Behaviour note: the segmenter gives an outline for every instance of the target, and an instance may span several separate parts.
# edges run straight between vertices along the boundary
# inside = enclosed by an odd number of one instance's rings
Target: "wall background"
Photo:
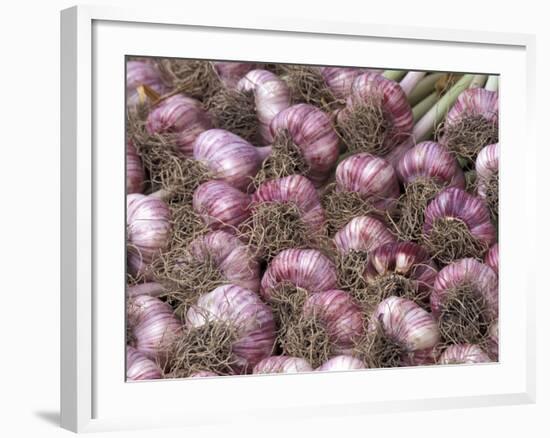
[[[58,429],[59,381],[59,58],[59,10],[73,5],[73,1],[57,0],[43,1],[31,0],[24,2],[5,2],[0,15],[1,50],[0,83],[0,176],[3,186],[0,208],[0,329],[1,337],[0,374],[3,378],[0,387],[0,429],[6,437],[69,436],[69,432]],[[281,0],[274,3],[234,0],[230,2],[205,2],[204,7],[226,10],[228,17],[258,7],[260,14],[307,16],[311,18],[451,28],[533,33],[537,34],[537,119],[539,127],[538,210],[541,231],[546,222],[548,185],[546,164],[550,157],[544,136],[550,114],[544,104],[549,98],[546,73],[549,69],[550,35],[543,2],[526,0],[518,4],[487,0],[483,2],[468,0],[456,2],[422,0],[381,2],[326,1],[304,2]],[[549,365],[549,319],[546,314],[550,303],[544,281],[538,281],[538,314],[538,396],[536,405],[384,415],[372,415],[360,418],[324,419],[282,424],[278,429],[258,430],[256,426],[233,425],[226,429],[226,436],[322,436],[407,436],[484,436],[544,436],[549,430],[547,415],[550,410],[550,386],[547,372]],[[172,430],[110,433],[110,437],[156,437],[180,435],[195,437],[218,436],[210,427],[192,431]],[[96,4],[131,5],[143,7],[186,7],[182,1],[154,0],[100,1]],[[540,235],[538,255],[525,254],[538,265],[541,280],[547,271],[548,257],[543,250],[549,243],[548,235]]]

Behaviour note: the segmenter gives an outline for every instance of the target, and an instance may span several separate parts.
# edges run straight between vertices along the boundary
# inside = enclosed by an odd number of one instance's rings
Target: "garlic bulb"
[[[161,200],[153,197],[139,194],[129,194],[127,197],[127,233],[128,247],[127,256],[129,273],[135,277],[140,277],[146,274],[147,269],[150,264],[167,246],[171,231],[170,216],[170,212],[167,205]]]
[[[455,188],[448,188],[441,192],[431,201],[426,209],[423,231],[428,249],[441,263],[448,263],[460,258],[477,256],[485,251],[496,241],[496,231],[491,221],[488,209],[480,198],[471,195],[463,190]]]
[[[430,303],[433,314],[438,320],[444,338],[448,341],[455,343],[476,343],[485,339],[489,325],[498,317],[498,277],[490,267],[471,258],[467,258],[456,261],[445,267],[439,272],[436,278],[430,299]]]
[[[292,247],[316,246],[324,228],[324,212],[313,184],[305,177],[298,175],[294,175],[286,177],[268,181],[261,184],[253,195],[250,207],[251,215],[250,220],[244,223],[241,228],[241,235],[244,240],[258,249],[263,258],[270,259],[283,250]]]
[[[495,243],[489,250],[486,255],[485,260],[485,264],[492,268],[494,272],[498,275],[499,271],[499,247],[498,243]]]
[[[256,293],[235,285],[225,285],[217,288],[211,292],[199,298],[197,304],[189,309],[186,316],[186,325],[188,329],[208,329],[208,325],[217,324],[225,325],[232,330],[233,336],[225,339],[229,344],[231,360],[230,367],[236,372],[251,372],[254,366],[262,360],[270,355],[275,341],[275,322],[270,308],[261,301]]]
[[[493,218],[496,222],[498,220],[499,196],[499,145],[496,143],[484,147],[479,153],[477,157],[475,166],[477,174],[477,192],[480,197],[485,200]]]
[[[378,247],[371,252],[363,274],[371,289],[370,293],[374,297],[376,303],[391,296],[407,298],[419,304],[427,303],[427,299],[432,289],[437,273],[437,269],[424,248],[412,242],[391,242]]]
[[[253,374],[267,374],[292,373],[313,371],[313,369],[307,361],[301,358],[285,356],[271,356],[264,359],[255,366],[253,370]]]
[[[237,89],[243,92],[251,92],[254,96],[254,101],[258,119],[260,140],[264,143],[271,143],[273,140],[269,126],[275,116],[290,105],[290,93],[286,84],[277,75],[265,70],[252,70],[241,79],[237,85]]]
[[[499,323],[497,319],[489,326],[488,333],[488,338],[487,347],[488,353],[490,357],[493,361],[498,361],[499,357]]]
[[[353,82],[350,96],[347,98],[346,107],[337,114],[337,124],[348,150],[358,152],[367,152],[381,156],[385,155],[408,138],[412,134],[413,122],[413,115],[405,93],[398,83],[388,79],[377,73],[367,72],[356,77]]]
[[[448,113],[446,118],[443,132],[440,138],[441,143],[461,157],[473,162],[479,152],[484,146],[498,142],[498,93],[481,88],[469,88],[462,92],[454,105]]]
[[[215,373],[208,371],[196,371],[198,372],[194,372],[189,375],[190,378],[195,378],[212,377],[216,377],[219,375]]]
[[[306,104],[298,104],[280,111],[272,120],[270,126],[271,137],[273,142],[270,148],[270,155],[264,164],[268,178],[286,176],[293,173],[301,173],[305,175],[317,186],[326,180],[336,163],[339,153],[339,140],[328,115],[314,106]]]
[[[233,231],[244,221],[250,216],[249,206],[251,202],[251,197],[223,181],[217,180],[211,180],[200,185],[195,191],[193,195],[193,208],[199,214],[203,221],[210,229],[214,230],[221,229],[229,232]]]
[[[270,301],[275,293],[278,286],[286,284],[291,284],[296,287],[304,289],[311,293],[313,293],[336,289],[336,271],[334,266],[330,259],[317,250],[307,249],[287,249],[275,256],[268,266],[261,280],[261,284],[260,293],[265,300]]]
[[[193,153],[193,145],[198,135],[212,127],[212,125],[209,115],[203,110],[200,102],[194,99],[178,94],[161,101],[160,103],[153,107],[147,118],[146,128],[150,135],[159,135],[166,138],[166,141],[177,146],[180,153],[184,156],[191,157]]]
[[[146,85],[159,94],[164,94],[167,90],[161,78],[160,73],[155,63],[148,61],[136,61],[128,61],[126,65],[126,88],[127,106],[130,108],[134,107],[140,103],[140,97],[136,89],[141,85]]]
[[[338,355],[330,359],[317,368],[316,371],[342,371],[362,369],[366,368],[365,364],[361,360],[349,355]]]
[[[166,303],[157,298],[144,295],[140,295],[128,301],[127,320],[129,331],[129,344],[150,359],[154,361],[164,361],[173,343],[177,341],[182,333],[182,326],[179,320],[175,316],[171,307]]]
[[[440,364],[468,364],[492,362],[487,354],[477,345],[467,344],[460,344],[458,345],[451,345],[441,354],[439,361]]]
[[[126,376],[128,381],[150,380],[162,378],[162,372],[156,363],[149,359],[143,354],[131,346],[126,346]]]
[[[141,193],[143,189],[145,175],[141,160],[132,141],[128,139],[126,151],[126,194],[135,193]]]
[[[349,221],[343,228],[336,233],[333,239],[336,248],[339,253],[343,255],[352,251],[368,253],[381,245],[388,243],[395,242],[396,238],[390,231],[388,227],[381,221],[373,217],[367,216],[358,216]]]
[[[210,129],[202,133],[197,137],[193,147],[193,155],[196,160],[203,163],[213,174],[214,179],[219,179],[223,180],[235,188],[245,191],[249,188],[252,179],[259,169],[261,164],[262,158],[254,146],[249,143],[238,136],[227,131],[219,129]]]
[[[353,67],[330,67],[326,66],[318,68],[326,84],[336,99],[344,99],[348,97],[352,89],[353,82],[357,76],[364,72],[364,69]]]
[[[252,70],[256,69],[260,66],[256,63],[238,62],[224,62],[218,61],[212,63],[215,69],[218,74],[220,79],[226,87],[232,88],[236,87],[239,80]]]
[[[463,189],[465,186],[465,180],[464,175],[455,157],[445,148],[438,143],[426,141],[418,144],[405,153],[399,162],[396,168],[397,175],[403,184],[407,185],[419,180],[425,179],[429,179],[433,180],[439,184]]]

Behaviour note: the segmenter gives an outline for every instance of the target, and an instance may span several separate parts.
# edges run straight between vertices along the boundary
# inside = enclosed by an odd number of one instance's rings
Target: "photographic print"
[[[498,362],[498,215],[499,183],[498,76],[474,72],[412,71],[346,66],[321,66],[127,56],[126,61],[126,377],[128,381],[263,374],[340,371],[364,369]]]

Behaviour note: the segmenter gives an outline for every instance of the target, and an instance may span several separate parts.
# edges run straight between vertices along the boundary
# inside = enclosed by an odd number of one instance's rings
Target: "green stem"
[[[406,70],[385,70],[383,74],[382,74],[385,78],[390,79],[396,81],[398,81],[404,77],[407,72]]]
[[[433,107],[437,103],[438,99],[438,92],[434,91],[414,106],[412,110],[413,114],[413,119],[415,123],[423,116],[427,113],[429,109]]]
[[[489,91],[498,91],[499,81],[499,77],[495,75],[491,75],[487,80],[487,82],[485,86],[485,89]]]
[[[470,88],[482,88],[485,84],[487,80],[488,75],[479,74],[475,75],[469,87]]]
[[[418,84],[412,91],[408,97],[409,103],[413,106],[417,104],[431,94],[434,89],[436,84],[440,78],[444,76],[444,73],[434,73],[428,75],[421,80]]]
[[[413,131],[413,137],[416,143],[426,140],[431,137],[435,129],[441,122],[443,118],[447,113],[458,97],[465,89],[467,89],[473,79],[473,75],[469,74],[465,74],[459,81],[455,83],[447,93],[442,97],[439,100],[415,125]]]
[[[411,92],[426,75],[426,72],[409,71],[401,81],[400,84],[401,87],[407,96],[410,95]]]

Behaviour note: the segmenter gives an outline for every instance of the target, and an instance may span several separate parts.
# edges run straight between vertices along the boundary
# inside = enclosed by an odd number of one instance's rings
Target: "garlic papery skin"
[[[447,115],[443,132],[440,138],[441,143],[459,156],[471,162],[475,160],[476,156],[484,146],[498,142],[498,106],[499,102],[498,93],[481,88],[470,88],[463,91]]]
[[[482,199],[472,195],[463,190],[455,188],[447,188],[438,194],[428,205],[425,211],[425,221],[423,227],[423,232],[426,239],[426,246],[430,251],[440,262],[445,264],[460,258],[483,255],[496,240],[496,231],[491,221],[489,211]],[[451,241],[458,241],[459,245],[450,245]]]
[[[359,153],[343,159],[336,169],[336,191],[341,193],[349,192],[358,193],[360,197],[371,202],[375,208],[383,210],[389,209],[395,205],[396,200],[399,195],[399,186],[396,174],[390,163],[383,159],[366,153]]]
[[[140,103],[140,97],[138,93],[137,88],[142,85],[146,85],[159,94],[164,94],[167,90],[162,80],[156,64],[148,61],[139,61],[128,61],[126,65],[126,90],[127,106],[130,108],[136,107]]]
[[[477,192],[480,197],[485,200],[494,221],[498,221],[499,197],[499,143],[485,146],[479,153],[476,159],[475,167],[477,174]]]
[[[130,335],[129,343],[148,358],[154,361],[164,361],[173,343],[181,336],[182,330],[182,324],[175,316],[171,306],[157,298],[144,295],[140,295],[128,301],[127,322]]]
[[[433,180],[443,186],[455,187],[463,189],[465,186],[465,180],[464,175],[455,157],[445,148],[438,143],[426,141],[418,144],[405,153],[399,162],[396,168],[397,174],[401,182],[406,185],[410,184],[418,180],[429,179]]]
[[[467,258],[456,261],[445,267],[439,272],[436,278],[430,300],[430,305],[434,316],[438,321],[443,338],[449,343],[478,343],[486,340],[489,326],[498,318],[498,277],[490,267],[471,258]]]
[[[499,244],[495,243],[489,250],[486,255],[484,260],[485,264],[492,268],[494,272],[498,275],[499,273]]]
[[[352,251],[369,253],[379,246],[396,241],[395,237],[390,231],[388,227],[381,221],[373,217],[367,216],[358,216],[349,221],[343,228],[336,233],[333,240],[337,250],[342,256]]]
[[[145,275],[149,264],[167,247],[171,232],[170,211],[168,207],[162,200],[140,194],[129,194],[127,197],[127,240],[128,244],[127,257],[129,273],[137,278]]]
[[[369,324],[369,331],[375,331],[380,328],[387,337],[403,348],[404,352],[411,352],[433,348],[440,341],[440,335],[437,323],[433,316],[412,301],[404,298],[394,297],[389,297],[380,303],[374,311]]]
[[[310,293],[325,291],[337,288],[337,283],[336,270],[331,260],[319,251],[310,249],[287,249],[275,256],[268,266],[261,280],[261,285],[260,292],[263,298],[270,301],[276,291],[277,286],[284,284],[291,284],[299,288],[305,289]]]
[[[437,269],[426,250],[413,242],[391,242],[378,247],[370,253],[363,275],[371,289],[371,294],[375,296],[378,302],[391,296],[408,298],[418,304],[427,303],[430,294],[437,274]]]
[[[357,76],[366,71],[364,69],[353,67],[330,67],[326,66],[318,68],[326,84],[336,99],[344,99],[348,97],[352,89],[353,82]]]
[[[149,359],[142,353],[141,353],[136,349],[130,346],[126,346],[126,375],[127,381],[134,381],[158,379],[162,378],[162,371],[155,362]]]
[[[233,187],[224,181],[218,180],[211,180],[200,185],[195,191],[193,195],[193,208],[200,216],[203,221],[210,229],[215,230],[220,229],[230,232],[234,232],[238,226],[250,216],[249,206],[251,202],[251,196]]]
[[[145,175],[141,160],[132,141],[128,139],[127,143],[126,154],[126,194],[135,193],[142,193],[144,184]]]
[[[191,328],[197,328],[213,323],[227,324],[234,329],[234,337],[231,344],[232,368],[237,372],[251,372],[254,366],[263,359],[269,356],[273,349],[275,341],[275,324],[272,311],[267,305],[262,302],[257,294],[247,289],[234,285],[225,285],[217,288],[211,292],[199,298],[197,304],[189,309],[186,316],[186,327]]]
[[[276,176],[288,176],[280,174],[286,170],[276,167],[289,167],[283,157],[292,152],[287,150],[286,143],[289,139],[297,149],[304,167],[304,173],[318,188],[328,177],[335,165],[339,154],[339,139],[328,115],[314,106],[306,104],[298,104],[285,109],[278,113],[271,122],[270,127],[271,136],[273,140],[271,151],[272,156],[267,158],[266,163],[271,164],[274,168],[273,170]],[[291,173],[298,173],[301,169],[291,170]],[[277,160],[282,161],[281,166],[277,166]],[[275,159],[274,154],[284,155]]]
[[[297,357],[281,356],[272,356],[262,360],[254,367],[253,374],[282,374],[304,372],[309,372],[314,370],[305,359]]]
[[[219,179],[240,190],[247,191],[254,176],[260,168],[262,158],[254,146],[231,132],[219,129],[210,129],[200,134],[196,139],[193,149],[193,155],[196,160],[202,162],[213,174],[213,179]]]
[[[179,152],[184,156],[189,157],[193,156],[193,145],[198,135],[213,127],[209,115],[204,111],[200,102],[196,100],[179,94],[167,98],[159,103],[152,109],[147,118],[146,127],[149,134],[154,135],[166,136],[166,140],[170,143],[174,143],[178,148]]]
[[[303,308],[303,315],[305,319],[313,320],[317,324],[323,327],[330,343],[333,355],[342,354],[351,354],[355,343],[364,333],[364,323],[361,309],[348,292],[342,290],[334,289],[330,290],[314,293],[307,297]]]
[[[224,62],[218,61],[212,63],[220,79],[225,86],[229,88],[235,88],[240,79],[241,79],[248,73],[252,70],[256,69],[260,66],[256,63],[238,62]]]
[[[444,365],[451,364],[470,364],[491,362],[490,358],[478,345],[468,344],[458,344],[449,346],[441,355],[438,363]]]
[[[333,357],[314,370],[317,371],[345,371],[352,370],[365,369],[366,365],[359,359],[349,355],[340,355]]]
[[[366,72],[356,77],[353,82],[351,92],[346,102],[346,107],[337,114],[337,124],[348,150],[358,152],[368,152],[381,156],[385,155],[407,139],[411,135],[413,126],[413,114],[405,93],[399,84],[376,73]]]
[[[259,130],[260,140],[265,144],[270,144],[273,140],[270,129],[270,123],[277,114],[286,108],[290,106],[290,92],[287,85],[276,75],[266,70],[252,70],[241,79],[237,85],[237,90],[244,92],[249,92],[253,93],[259,124]]]

